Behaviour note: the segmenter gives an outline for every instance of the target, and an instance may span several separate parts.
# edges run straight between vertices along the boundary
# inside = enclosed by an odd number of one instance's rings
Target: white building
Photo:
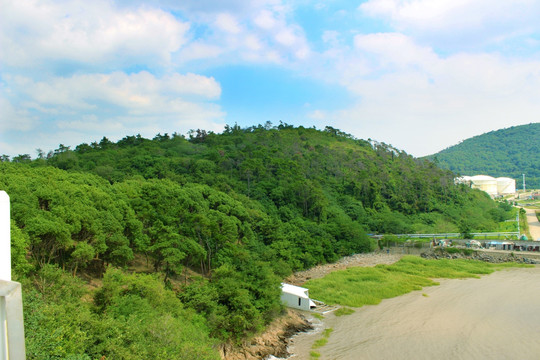
[[[293,285],[284,283],[282,283],[282,292],[281,299],[282,303],[288,307],[308,311],[316,307],[316,305],[309,297],[309,289]]]

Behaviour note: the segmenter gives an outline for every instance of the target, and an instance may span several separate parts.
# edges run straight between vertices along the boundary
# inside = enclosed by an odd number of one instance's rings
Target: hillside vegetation
[[[33,160],[26,157],[0,163],[0,189],[10,194],[12,206],[12,258],[15,278],[23,283],[28,359],[132,359],[149,358],[217,359],[217,343],[236,343],[260,331],[281,312],[280,281],[292,272],[335,260],[345,255],[370,251],[375,245],[367,233],[396,233],[448,231],[491,231],[508,216],[510,209],[492,201],[485,193],[452,183],[454,174],[384,144],[366,142],[329,127],[323,131],[281,124],[276,127],[268,125],[247,128],[227,127],[223,135],[194,130],[188,139],[178,135],[158,135],[152,140],[133,135],[114,143],[104,138],[98,143],[82,144],[72,150],[61,145],[57,150]],[[141,273],[128,272],[136,260],[144,265]]]
[[[494,131],[465,140],[459,144],[448,148],[427,158],[434,160],[441,167],[463,175],[474,175],[483,174],[495,177],[508,177],[516,179],[517,188],[522,189],[522,173],[526,176],[527,188],[540,189],[540,123],[532,123],[527,125],[517,126]]]

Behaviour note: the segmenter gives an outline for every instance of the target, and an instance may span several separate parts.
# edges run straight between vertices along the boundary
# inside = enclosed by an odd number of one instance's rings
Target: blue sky
[[[321,128],[329,125],[364,139],[369,138],[390,144],[415,156],[432,154],[467,138],[497,129],[540,121],[540,0],[377,0],[357,1],[333,0],[319,1],[297,0],[154,0],[50,0],[0,1],[0,154],[36,156],[36,149],[53,150],[60,144],[73,147],[84,142],[99,141],[104,135],[113,141],[135,133],[152,139],[157,133],[184,133],[197,128],[221,132],[226,124],[245,126],[278,122]]]

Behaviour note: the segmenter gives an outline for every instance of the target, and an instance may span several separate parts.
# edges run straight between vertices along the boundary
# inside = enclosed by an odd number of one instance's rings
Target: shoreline
[[[313,342],[317,339],[324,326],[324,320],[317,319],[311,313],[287,308],[286,314],[279,317],[271,323],[263,333],[245,341],[239,348],[228,344],[220,345],[220,352],[222,360],[286,359],[303,359],[300,355],[294,353],[298,337],[306,338]],[[284,281],[293,285],[302,286],[306,281],[323,277],[332,272],[346,269],[352,267],[371,267],[381,264],[392,264],[400,260],[405,254],[399,254],[378,251],[374,252],[358,254],[345,257],[334,263],[319,265],[307,270],[298,272],[287,277]],[[474,256],[466,256],[459,254],[447,254],[440,256],[433,251],[429,251],[424,254],[413,254],[417,256],[432,258],[457,258],[481,260],[487,262],[496,262],[511,261],[518,262],[516,258],[524,255],[512,256],[506,252],[502,253],[490,252]],[[310,349],[304,349],[308,354]]]
[[[287,309],[285,314],[274,320],[263,333],[245,341],[240,347],[224,344],[220,346],[220,355],[223,360],[244,360],[267,359],[287,359],[294,355],[289,352],[289,346],[294,344],[296,336],[307,333],[311,333],[319,327],[318,322],[310,313],[305,313],[292,309]],[[390,254],[379,252],[370,252],[344,257],[334,263],[319,265],[307,270],[294,273],[283,281],[300,286],[308,280],[324,277],[331,272],[352,267],[371,267],[380,264],[391,264],[400,260],[403,254]]]

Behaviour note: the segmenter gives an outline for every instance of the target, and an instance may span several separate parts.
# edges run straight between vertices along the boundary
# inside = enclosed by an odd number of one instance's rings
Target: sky
[[[186,134],[191,129],[203,129],[220,133],[226,124],[244,127],[272,122],[319,128],[331,125],[360,139],[370,139],[386,143],[417,157],[433,154],[468,138],[498,129],[540,121],[540,0],[236,0],[0,0],[0,155],[28,154],[34,159],[39,148],[46,153],[62,145],[71,147],[100,140],[104,136],[113,141],[135,134],[151,139],[158,134]]]

